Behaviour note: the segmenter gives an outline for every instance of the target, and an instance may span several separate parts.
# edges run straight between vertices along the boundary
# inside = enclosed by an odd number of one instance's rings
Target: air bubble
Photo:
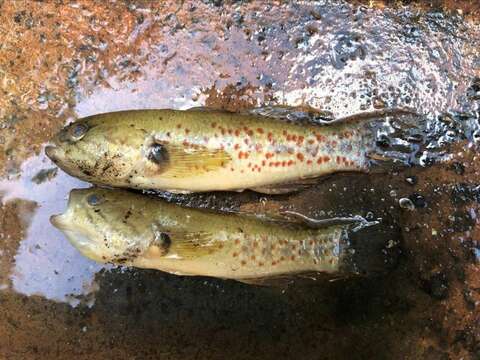
[[[399,201],[399,206],[404,209],[412,211],[415,209],[415,206],[413,202],[408,198],[401,198]]]

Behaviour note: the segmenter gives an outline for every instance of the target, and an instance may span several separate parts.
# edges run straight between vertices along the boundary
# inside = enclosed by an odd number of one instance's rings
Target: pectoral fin
[[[217,170],[228,165],[232,160],[230,155],[222,149],[214,149],[192,144],[188,144],[184,146],[174,145],[162,143],[157,143],[152,149],[158,149],[161,145],[161,151],[156,150],[151,157],[154,161],[157,160],[157,163],[163,177],[187,177],[195,174],[204,173]]]
[[[167,231],[171,241],[170,253],[185,259],[191,259],[206,255],[211,254],[223,248],[223,243],[221,240],[215,239],[211,233],[205,232]]]

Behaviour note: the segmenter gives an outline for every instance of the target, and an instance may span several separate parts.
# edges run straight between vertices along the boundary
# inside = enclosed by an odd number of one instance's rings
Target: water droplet
[[[412,201],[408,198],[401,198],[399,201],[399,206],[404,209],[406,209],[412,211],[415,209],[415,206]]]

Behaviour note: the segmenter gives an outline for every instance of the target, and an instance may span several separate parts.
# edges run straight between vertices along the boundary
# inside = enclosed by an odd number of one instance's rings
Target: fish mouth
[[[51,145],[49,145],[45,147],[45,153],[49,159],[50,158],[54,163],[56,163],[62,158],[64,153],[62,149],[58,147]]]
[[[52,215],[50,218],[50,221],[52,225],[58,229],[62,230],[66,230],[68,226],[67,225],[65,217],[65,214],[60,214],[56,215]]]

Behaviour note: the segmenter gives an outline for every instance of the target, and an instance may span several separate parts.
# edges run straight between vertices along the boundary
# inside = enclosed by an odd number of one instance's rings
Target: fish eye
[[[82,123],[74,124],[70,131],[70,136],[71,140],[76,141],[77,141],[83,138],[87,132],[88,131],[88,127],[86,124]]]
[[[87,198],[87,203],[91,206],[96,206],[102,203],[102,199],[99,195],[95,194],[90,194]]]

